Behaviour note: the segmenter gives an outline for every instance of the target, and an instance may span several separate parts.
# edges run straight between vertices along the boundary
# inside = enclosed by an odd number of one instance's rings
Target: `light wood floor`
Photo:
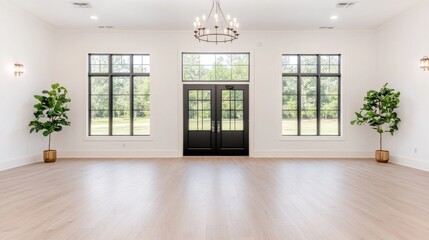
[[[369,160],[329,160],[222,158],[180,158],[176,159],[163,159],[61,160],[54,164],[36,164],[0,172],[0,239],[38,240],[57,239],[81,240],[140,239],[168,240],[241,239],[279,240],[320,239],[326,240],[381,239],[386,240],[405,239],[410,240],[429,239],[429,173],[390,164],[379,164]]]

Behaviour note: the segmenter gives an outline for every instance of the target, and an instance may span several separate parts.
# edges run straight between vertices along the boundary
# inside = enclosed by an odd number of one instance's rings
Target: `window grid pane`
[[[89,54],[90,63],[89,65],[90,97],[89,110],[90,114],[89,118],[90,122],[89,133],[90,136],[115,136],[150,135],[150,56],[142,54],[136,55],[129,54],[123,55],[101,54]],[[104,72],[100,71],[93,71],[102,68],[108,70]],[[107,67],[102,66],[107,64]]]
[[[211,90],[190,90],[188,93],[189,97],[188,104],[188,115],[189,113],[188,127],[190,131],[210,131],[211,129]]]
[[[283,74],[282,83],[282,135],[293,136],[339,136],[341,131],[340,126],[340,83],[341,79],[340,68],[341,55],[282,55]]]
[[[229,53],[219,54],[197,53],[184,53],[182,56],[183,69],[182,67],[182,80],[185,81],[249,81],[249,53]]]

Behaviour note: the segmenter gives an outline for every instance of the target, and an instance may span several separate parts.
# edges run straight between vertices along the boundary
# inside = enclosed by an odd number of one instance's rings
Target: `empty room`
[[[429,0],[246,0],[0,0],[0,230],[0,240],[337,240],[429,240],[429,162],[427,92],[429,88]]]

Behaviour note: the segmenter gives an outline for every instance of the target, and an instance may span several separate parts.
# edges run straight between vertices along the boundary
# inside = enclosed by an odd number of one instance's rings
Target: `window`
[[[341,55],[282,55],[282,135],[289,136],[337,136],[341,135],[340,120],[340,96],[341,74]]]
[[[89,136],[142,136],[150,134],[150,56],[141,54],[137,55],[131,54],[89,54]]]
[[[182,77],[183,81],[249,81],[249,53],[218,53],[214,54],[210,53],[182,53],[182,62],[183,66],[182,71]]]

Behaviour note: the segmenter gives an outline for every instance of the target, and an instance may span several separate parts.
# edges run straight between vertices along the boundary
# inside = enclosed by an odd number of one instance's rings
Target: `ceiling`
[[[58,29],[94,29],[100,26],[112,26],[116,29],[170,31],[179,31],[192,29],[194,19],[198,16],[207,15],[210,9],[212,0],[8,0]],[[322,26],[327,27],[333,26],[337,29],[374,29],[419,3],[426,0],[281,0],[221,0],[221,6],[225,14],[229,14],[239,20],[241,29],[249,31],[255,30],[273,30],[277,31],[286,30],[315,30]],[[336,8],[337,2],[351,2],[359,2],[351,8],[343,9]],[[74,7],[71,2],[89,2],[93,8],[83,9]],[[338,15],[339,20],[330,20],[331,15]],[[91,15],[99,16],[99,20],[90,20]]]

